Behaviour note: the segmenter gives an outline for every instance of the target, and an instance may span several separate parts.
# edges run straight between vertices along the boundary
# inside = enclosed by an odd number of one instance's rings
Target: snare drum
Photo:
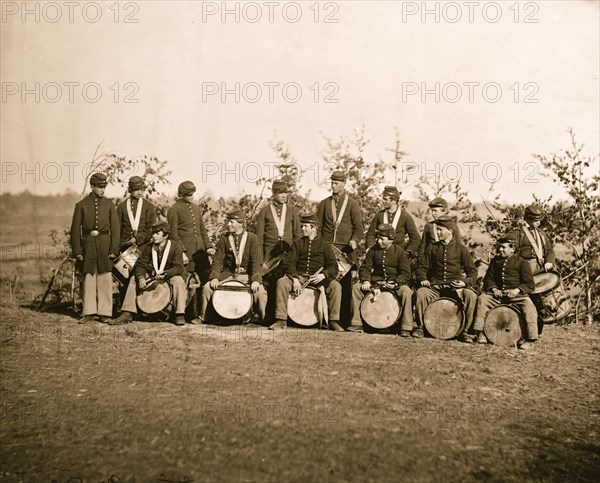
[[[542,302],[541,304],[542,308],[540,316],[545,323],[557,322],[565,317],[570,313],[571,305],[563,285],[561,276],[558,272],[552,271],[541,272],[534,275],[535,289],[532,293],[540,296]]]
[[[150,284],[140,293],[136,296],[136,302],[139,310],[147,315],[157,317],[163,319],[168,319],[171,315],[173,306],[172,305],[172,290],[170,284],[166,281],[155,281]]]
[[[386,329],[394,325],[400,316],[401,312],[401,307],[400,302],[395,293],[388,291],[382,291],[375,300],[373,292],[368,293],[361,302],[360,307],[360,314],[364,322],[371,327],[377,329]]]
[[[338,265],[338,273],[335,280],[339,281],[350,271],[353,269],[354,263],[349,257],[333,244],[330,246],[332,246]]]
[[[297,297],[292,294],[291,293],[288,299],[288,317],[296,324],[307,327],[313,326],[319,323],[321,319],[319,305],[320,289],[308,286],[306,286]]]
[[[212,305],[217,315],[227,320],[232,321],[241,319],[245,321],[250,319],[252,310],[253,300],[253,295],[249,286],[238,280],[229,280],[219,284],[219,285],[214,291],[212,298]]]
[[[424,315],[424,325],[430,335],[435,338],[447,340],[456,337],[462,331],[464,323],[464,313],[455,299],[442,297],[429,304],[425,310]]]
[[[124,285],[126,286],[134,266],[141,253],[140,249],[134,244],[121,253],[113,262],[113,273],[118,280]]]
[[[484,326],[484,332],[486,336],[493,344],[504,347],[513,347],[522,336],[521,323],[521,312],[513,306],[509,305],[500,305],[491,309],[486,316]]]

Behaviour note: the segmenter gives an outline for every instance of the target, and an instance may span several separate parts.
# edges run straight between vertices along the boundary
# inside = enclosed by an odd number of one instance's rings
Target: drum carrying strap
[[[401,209],[399,208],[398,208],[395,213],[391,224],[395,230],[396,229],[398,224],[401,213]],[[390,224],[389,221],[388,212],[389,211],[385,210],[383,216],[383,223],[386,224]]]
[[[235,258],[236,268],[236,272],[238,272],[241,265],[246,244],[248,236],[248,232],[244,230],[240,243],[239,251],[236,250],[234,237],[233,235],[229,235],[228,239]]]
[[[158,252],[153,246],[152,253],[152,261],[154,270],[157,276],[163,273],[165,269],[167,260],[171,245],[171,240],[167,240],[166,246],[161,259],[160,266],[158,260]]]
[[[286,215],[287,211],[287,205],[285,202],[283,205],[281,214],[281,218],[278,218],[276,209],[273,203],[271,202],[270,207],[273,218],[277,228],[278,236],[281,239],[283,239],[284,235]]]
[[[346,194],[340,210],[339,216],[337,213],[335,199],[331,198],[331,206],[334,225],[334,230],[332,242],[333,244],[336,240],[336,236],[338,228],[341,223],[348,201],[348,195]]]
[[[318,288],[320,293],[318,302],[319,316],[319,328],[322,328],[323,324],[327,326],[329,318],[328,317],[328,308],[326,300],[326,296],[325,289],[323,285]]]
[[[523,231],[528,239],[533,248],[535,254],[539,264],[543,267],[544,262],[543,251],[543,237],[539,234],[539,243],[537,238],[531,231],[528,227],[524,225],[523,227]]]
[[[133,214],[132,207],[131,198],[128,198],[126,203],[127,211],[128,216],[130,224],[134,233],[138,230],[141,218],[141,214],[143,201],[142,197],[138,201],[135,216]]]

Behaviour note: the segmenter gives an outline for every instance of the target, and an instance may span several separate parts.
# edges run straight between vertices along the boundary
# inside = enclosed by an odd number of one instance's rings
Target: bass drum
[[[535,289],[532,294],[536,295],[541,298],[541,306],[542,308],[540,316],[545,323],[552,323],[557,322],[564,318],[570,313],[571,305],[563,285],[561,276],[558,272],[552,271],[536,273],[533,277],[535,284]]]
[[[246,322],[250,320],[252,311],[253,297],[250,286],[237,280],[229,280],[221,283],[214,292],[212,296],[212,304],[217,315],[226,320],[231,321],[236,321],[240,320]]]
[[[427,306],[424,313],[424,325],[429,334],[434,338],[446,340],[454,338],[462,331],[464,323],[464,313],[455,299],[442,297],[436,300]]]
[[[522,336],[520,311],[516,308],[510,305],[500,305],[491,309],[486,316],[484,326],[484,332],[489,341],[496,345],[503,347],[514,347],[518,341]]]
[[[152,318],[156,318],[162,320],[168,320],[172,312],[172,290],[170,284],[166,281],[154,281],[147,286],[147,288],[140,292],[136,298],[137,305],[139,310]]]
[[[394,325],[400,317],[401,309],[400,301],[394,292],[382,291],[375,300],[373,292],[368,293],[361,302],[360,307],[360,314],[364,322],[369,326],[375,329],[387,329]]]
[[[295,323],[301,326],[310,327],[319,323],[321,319],[319,304],[320,290],[316,288],[307,286],[301,292],[298,296],[293,296],[291,293],[288,299],[288,317]]]

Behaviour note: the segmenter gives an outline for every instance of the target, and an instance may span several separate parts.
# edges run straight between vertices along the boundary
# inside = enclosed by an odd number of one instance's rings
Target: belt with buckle
[[[85,235],[89,235],[94,237],[99,235],[103,235],[110,234],[109,230],[95,230],[83,229],[83,234]]]

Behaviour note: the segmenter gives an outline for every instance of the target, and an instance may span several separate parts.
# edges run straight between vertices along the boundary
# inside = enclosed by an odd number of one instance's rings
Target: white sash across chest
[[[394,229],[396,229],[398,224],[401,213],[401,209],[399,208],[398,208],[395,213],[392,222],[390,223],[389,222],[388,210],[386,209],[384,212],[383,219],[383,223],[385,224],[391,224],[392,225]]]
[[[277,215],[277,210],[272,202],[270,205],[272,215],[276,225],[278,233],[278,237],[283,240],[285,228],[285,224],[287,209],[287,203],[283,204],[281,215],[281,219]]]
[[[248,233],[249,232],[245,231],[242,236],[240,243],[239,251],[236,250],[234,237],[233,235],[229,235],[228,239],[235,258],[236,270],[240,268],[242,261],[246,243],[248,237]]]
[[[132,228],[133,232],[137,232],[140,223],[143,199],[141,197],[138,201],[135,216],[134,215],[131,206],[131,198],[128,198],[126,204],[129,221]]]
[[[158,264],[158,252],[153,246],[152,251],[152,260],[154,271],[158,276],[164,272],[167,260],[171,245],[171,240],[168,240],[166,244],[160,264]]]
[[[336,240],[336,236],[338,228],[341,223],[348,201],[348,195],[346,194],[340,210],[339,215],[337,214],[336,205],[335,199],[331,198],[331,206],[332,214],[334,225],[334,230],[332,242],[334,244]]]

